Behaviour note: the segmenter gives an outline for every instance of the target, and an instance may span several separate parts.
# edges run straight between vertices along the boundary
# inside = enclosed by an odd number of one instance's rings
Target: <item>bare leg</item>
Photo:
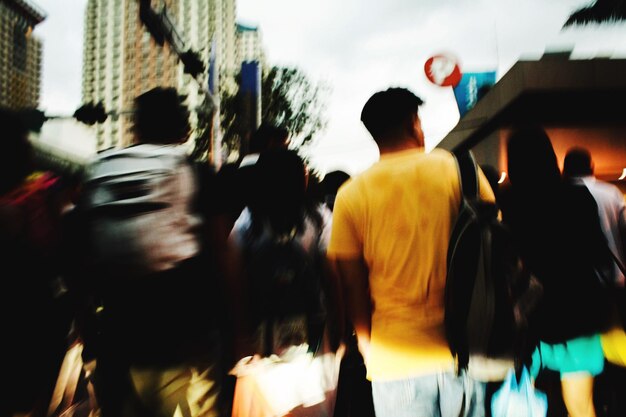
[[[570,417],[596,417],[593,401],[593,386],[594,378],[589,374],[583,373],[579,373],[568,376],[564,376],[561,381],[563,399]]]

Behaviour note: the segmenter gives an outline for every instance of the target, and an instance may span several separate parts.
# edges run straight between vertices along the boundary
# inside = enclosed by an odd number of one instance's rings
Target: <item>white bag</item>
[[[95,389],[91,380],[91,375],[95,366],[95,361],[85,364],[82,359],[83,343],[79,341],[75,341],[67,351],[61,367],[49,406],[48,410],[47,417],[94,417],[99,415],[99,409],[95,393]],[[79,388],[86,389],[86,394],[79,395]]]
[[[492,397],[492,417],[546,417],[548,404],[546,394],[538,390],[536,390],[531,382],[528,370],[524,366],[521,377],[518,385],[514,369],[510,369],[502,386]]]

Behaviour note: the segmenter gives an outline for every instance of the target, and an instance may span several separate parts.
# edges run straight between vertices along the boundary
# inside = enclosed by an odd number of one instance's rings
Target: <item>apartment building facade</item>
[[[14,109],[29,108],[34,108],[38,107],[41,85],[42,55],[42,41],[32,35],[33,28],[45,19],[46,15],[35,3],[25,0],[2,0],[0,4],[0,106]]]
[[[98,150],[129,145],[133,141],[131,112],[134,98],[145,91],[158,86],[177,88],[180,94],[187,96],[187,103],[192,111],[192,128],[197,122],[196,109],[203,103],[207,89],[209,67],[212,49],[215,56],[214,64],[219,74],[219,91],[235,87],[234,76],[236,72],[235,51],[235,0],[152,0],[152,8],[159,13],[163,12],[175,30],[173,34],[179,48],[190,49],[198,53],[206,68],[205,73],[198,77],[199,82],[184,72],[175,50],[167,41],[161,46],[154,40],[141,21],[139,15],[140,6],[138,0],[88,0],[85,16],[85,30],[83,80],[83,103],[103,101],[105,109],[119,113],[97,127],[97,146]]]
[[[253,26],[236,23],[236,44],[237,62],[242,63],[255,61],[260,63],[261,67],[263,67],[265,63],[265,57],[262,42],[262,34],[260,28],[257,26]]]

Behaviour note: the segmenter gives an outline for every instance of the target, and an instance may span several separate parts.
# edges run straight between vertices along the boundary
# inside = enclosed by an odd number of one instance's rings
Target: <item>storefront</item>
[[[539,61],[521,61],[515,64],[437,146],[449,150],[471,149],[480,164],[491,165],[503,173],[502,177],[506,182],[506,139],[512,127],[527,124],[540,124],[545,128],[551,139],[561,166],[565,154],[570,147],[577,146],[585,147],[591,152],[595,165],[595,173],[598,178],[616,184],[626,195],[626,103],[626,60],[601,59],[583,60],[569,60],[566,55],[546,55]]]

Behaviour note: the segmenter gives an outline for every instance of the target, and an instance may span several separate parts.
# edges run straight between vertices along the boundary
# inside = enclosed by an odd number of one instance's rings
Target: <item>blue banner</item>
[[[217,92],[218,75],[216,66],[217,64],[216,60],[217,50],[216,52],[217,46],[216,41],[214,37],[211,43],[210,55],[209,60],[209,67],[208,88],[212,95]]]
[[[241,83],[239,87],[243,102],[242,115],[243,119],[248,121],[251,132],[253,131],[260,125],[261,115],[261,70],[259,62],[253,61],[243,62],[241,68]]]
[[[461,119],[475,105],[485,92],[495,84],[496,78],[496,71],[489,71],[491,72],[469,73],[463,73],[461,80],[458,85],[453,88]]]
[[[259,62],[254,61],[243,62],[241,68],[241,83],[240,88],[243,93],[251,93],[257,96],[260,94],[260,86],[261,82],[260,75],[261,77]]]

